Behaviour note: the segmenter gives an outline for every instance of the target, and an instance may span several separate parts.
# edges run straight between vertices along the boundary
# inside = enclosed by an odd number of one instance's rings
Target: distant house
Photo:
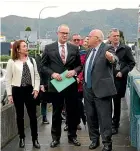
[[[44,50],[45,46],[45,45],[50,44],[54,42],[52,39],[40,39],[39,43],[40,41],[40,49],[43,50]]]
[[[4,36],[0,35],[0,42],[6,42],[6,36]]]

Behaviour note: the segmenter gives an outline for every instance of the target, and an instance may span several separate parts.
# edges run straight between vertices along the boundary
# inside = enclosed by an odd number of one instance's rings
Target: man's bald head
[[[93,30],[89,33],[89,36],[94,36],[98,37],[101,41],[102,43],[104,39],[104,35],[102,31],[98,29],[95,29]]]
[[[69,35],[70,30],[68,26],[64,24],[63,24],[59,26],[57,30],[58,40],[61,44],[63,44],[67,42]]]
[[[102,42],[103,42],[104,39],[104,35],[102,31],[98,29],[96,29],[92,30],[89,34],[89,47],[96,47]]]

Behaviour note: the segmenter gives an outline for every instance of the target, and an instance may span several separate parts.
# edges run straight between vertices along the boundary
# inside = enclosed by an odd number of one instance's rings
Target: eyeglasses
[[[64,35],[69,35],[69,33],[65,32],[58,32]]]
[[[73,39],[73,41],[76,41],[74,42],[79,41],[80,41],[80,39]]]

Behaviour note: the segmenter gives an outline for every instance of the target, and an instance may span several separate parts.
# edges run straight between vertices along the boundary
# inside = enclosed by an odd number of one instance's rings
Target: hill
[[[45,36],[47,32],[48,37],[53,38],[51,39],[56,39],[56,35],[57,27],[61,24],[68,24],[71,30],[71,33],[79,33],[84,36],[88,34],[91,29],[97,28],[102,29],[106,37],[108,31],[112,28],[117,28],[123,31],[124,33],[125,39],[131,41],[135,41],[137,36],[137,30],[138,14],[138,10],[136,9],[125,9],[115,8],[117,9],[109,10],[104,10],[88,11],[90,12],[85,11],[75,12],[71,12],[63,16],[55,18],[51,17],[44,19],[40,19],[40,21],[41,37],[45,37]],[[21,30],[22,32],[28,26],[30,26],[33,31],[38,31],[38,25],[39,19],[16,16],[11,15],[3,18],[1,18],[1,30],[4,35],[9,39],[13,39],[18,36],[19,36]]]

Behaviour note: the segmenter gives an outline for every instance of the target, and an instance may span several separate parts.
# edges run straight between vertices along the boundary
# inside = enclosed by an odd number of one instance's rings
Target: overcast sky
[[[63,15],[67,13],[72,11],[72,12],[84,10],[90,11],[95,10],[102,9],[106,9],[108,10],[116,8],[138,8],[139,4],[140,4],[140,0],[99,0],[93,1],[95,0],[4,0],[0,0],[0,7],[1,5],[0,12],[0,17],[4,17],[10,15],[16,15],[21,16],[34,18],[38,18],[39,16],[39,12],[40,12],[42,8],[50,6],[59,6],[56,8],[47,8],[42,11],[40,15],[41,18],[54,17],[62,16]]]

